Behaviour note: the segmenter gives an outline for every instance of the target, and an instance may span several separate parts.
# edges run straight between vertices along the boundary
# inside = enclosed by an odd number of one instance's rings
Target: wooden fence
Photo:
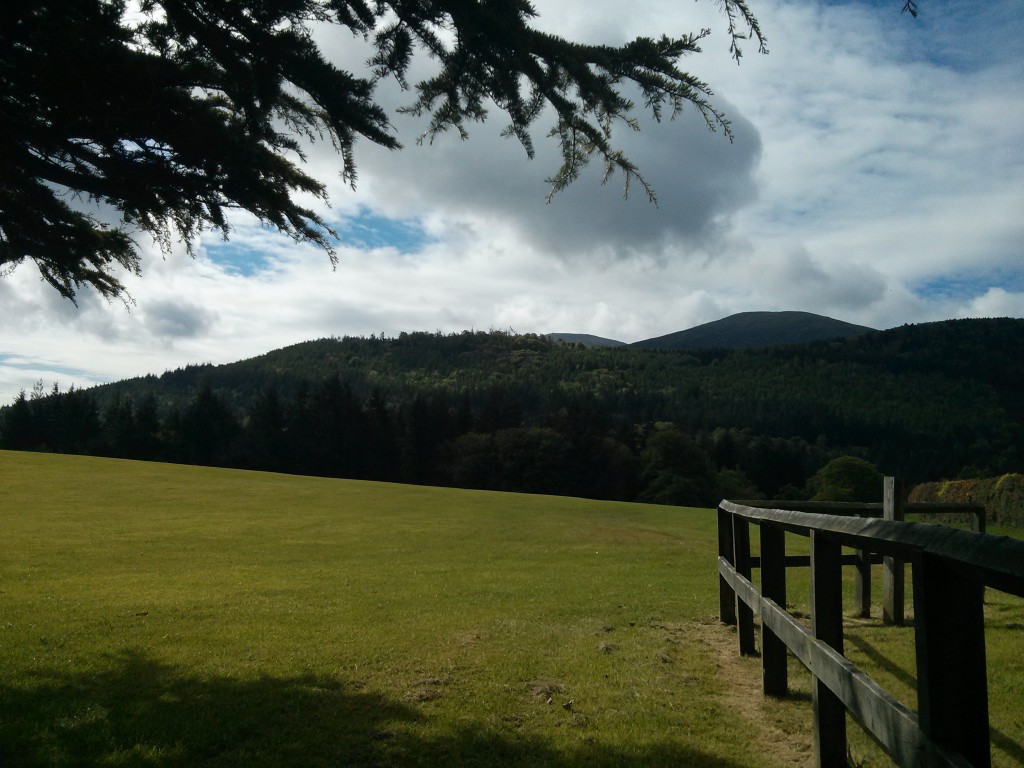
[[[947,516],[969,519],[972,532],[986,532],[987,518],[985,505],[976,504],[942,503],[905,503],[902,488],[895,478],[885,477],[883,484],[883,502],[876,503],[844,502],[778,501],[773,503],[786,510],[869,518],[880,518],[892,521],[904,521],[907,514],[924,514],[933,518]],[[871,617],[871,565],[884,564],[883,582],[882,619],[885,624],[903,625],[905,612],[904,577],[904,564],[901,560],[872,553],[868,550],[860,550],[854,554],[843,556],[843,565],[856,565],[856,586],[857,616],[863,618]],[[809,556],[787,556],[787,567],[811,565]],[[767,509],[767,503],[762,501],[736,501],[737,504]],[[759,557],[752,556],[751,567],[759,568]]]
[[[991,765],[983,608],[985,586],[1024,597],[1024,542],[940,526],[867,517],[776,509],[772,510],[724,500],[718,508],[720,611],[722,622],[737,625],[741,655],[756,655],[754,615],[761,617],[761,648],[764,694],[782,696],[788,692],[787,651],[793,653],[813,674],[814,746],[819,767],[847,766],[846,711],[856,718],[901,766],[947,766],[987,768]],[[871,572],[865,565],[880,556],[893,563],[910,563],[912,572],[918,703],[915,714],[857,668],[843,654],[842,565],[856,564],[859,574]],[[786,567],[809,564],[811,571],[811,625],[810,629],[786,611]],[[808,558],[786,557],[785,532],[809,536],[812,550]],[[751,554],[750,523],[760,526],[760,554]],[[761,568],[760,590],[750,581],[753,567]],[[892,481],[886,478],[887,504],[895,497]],[[857,551],[844,559],[843,546]]]

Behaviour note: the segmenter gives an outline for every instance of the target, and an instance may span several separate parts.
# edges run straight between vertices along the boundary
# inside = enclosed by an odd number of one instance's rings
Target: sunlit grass
[[[713,649],[700,636],[729,633],[716,624],[715,515],[710,511],[356,482],[69,457],[0,452],[0,477],[4,490],[0,569],[0,765],[494,765],[765,765],[763,751],[754,743],[738,742]]]
[[[761,698],[759,659],[739,658],[733,631],[717,623],[716,517],[713,511],[311,478],[0,451],[0,765],[11,766],[617,765],[761,766],[810,764],[809,674],[793,662],[793,697],[784,701]],[[990,593],[987,602],[991,706],[995,765],[1020,764],[1024,691],[1019,649],[1024,610],[1017,599]],[[852,659],[913,707],[913,632],[850,619],[846,645]],[[789,569],[790,600],[798,611],[807,611],[807,569]],[[864,766],[889,763],[851,727],[852,756]],[[881,601],[881,571],[875,568],[876,607]]]

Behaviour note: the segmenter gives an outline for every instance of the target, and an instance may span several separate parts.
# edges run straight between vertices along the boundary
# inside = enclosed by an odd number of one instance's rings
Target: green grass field
[[[713,511],[310,478],[75,457],[0,452],[0,766],[63,766],[626,765],[761,766],[809,764],[811,716],[806,675],[794,668],[795,697],[782,701],[761,698],[759,661],[738,658],[733,632],[717,623],[716,536]],[[1018,652],[1024,609],[1012,602],[995,604],[999,678],[1017,680],[999,694],[1000,708],[1024,701]],[[1019,764],[1022,707],[994,716],[996,764]],[[869,626],[861,655],[892,680],[905,682],[907,661],[872,663],[899,634]],[[870,764],[870,749],[860,736],[853,757]]]

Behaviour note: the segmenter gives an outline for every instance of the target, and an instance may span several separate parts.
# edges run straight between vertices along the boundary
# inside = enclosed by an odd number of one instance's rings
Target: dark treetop
[[[132,235],[146,231],[167,249],[175,236],[188,242],[206,227],[228,234],[231,209],[245,210],[293,237],[318,244],[331,254],[332,231],[318,214],[295,199],[302,192],[325,198],[325,186],[302,169],[303,149],[310,141],[329,140],[339,154],[342,178],[355,183],[354,146],[358,136],[385,147],[399,149],[385,110],[373,99],[376,82],[393,76],[403,85],[414,52],[426,50],[436,61],[436,74],[414,85],[408,112],[430,118],[425,138],[453,129],[465,138],[467,125],[495,106],[509,120],[504,134],[517,138],[532,157],[531,127],[544,112],[554,118],[549,135],[561,146],[562,163],[550,180],[553,193],[573,181],[591,158],[603,160],[607,177],[616,170],[654,196],[636,167],[612,145],[612,126],[638,127],[625,87],[635,90],[656,120],[691,103],[713,128],[729,129],[727,120],[711,104],[709,86],[677,68],[682,56],[697,51],[708,30],[679,37],[639,38],[620,47],[577,44],[530,27],[534,9],[524,0],[142,0],[140,13],[123,0],[18,0],[2,4],[0,30],[0,271],[31,258],[51,285],[71,300],[82,285],[90,285],[106,296],[126,296],[116,270],[140,271],[140,254]],[[362,73],[345,72],[329,62],[312,35],[318,24],[337,24],[372,43],[374,53]],[[737,59],[740,41],[750,36],[764,49],[762,32],[744,0],[720,0]]]

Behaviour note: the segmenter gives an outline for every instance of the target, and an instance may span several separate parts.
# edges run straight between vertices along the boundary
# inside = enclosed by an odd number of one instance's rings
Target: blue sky
[[[619,0],[537,0],[538,26],[576,40],[617,44],[637,36],[714,29],[702,52],[682,65],[709,83],[736,130],[733,144],[707,131],[692,110],[662,125],[640,116],[642,132],[616,137],[658,191],[659,208],[634,195],[624,201],[619,178],[602,187],[595,171],[547,204],[545,181],[559,163],[543,118],[536,130],[537,158],[529,163],[521,146],[500,137],[501,115],[472,127],[469,142],[445,136],[431,146],[416,145],[423,123],[396,113],[393,122],[405,150],[392,153],[364,143],[354,147],[360,178],[355,192],[342,182],[330,146],[311,147],[308,167],[330,187],[330,206],[319,209],[339,233],[336,268],[324,253],[237,218],[230,242],[204,236],[190,260],[181,245],[166,257],[148,243],[142,278],[125,277],[135,303],[126,306],[83,293],[77,309],[44,286],[30,264],[0,279],[0,403],[38,382],[81,386],[198,363],[235,361],[303,340],[328,336],[497,328],[528,332],[579,332],[630,341],[658,336],[746,310],[803,310],[879,328],[959,317],[1024,316],[1024,6],[1017,0],[978,4],[921,0],[918,19],[899,14],[901,2],[751,1],[768,39],[770,55],[760,57],[750,45],[739,67],[731,59],[715,1],[654,0],[633,4],[625,17]],[[358,40],[324,27],[316,33],[326,53],[341,66],[358,69],[367,57]],[[377,95],[389,110],[408,102],[410,95],[387,85]],[[429,73],[430,59],[420,56],[416,71]]]
[[[363,208],[333,224],[333,228],[339,237],[332,239],[332,245],[368,251],[383,248],[393,249],[399,253],[412,254],[419,252],[432,240],[416,218],[402,219],[393,219]],[[233,240],[211,239],[204,243],[206,256],[226,272],[251,277],[270,268],[267,255],[258,244],[243,244]],[[273,227],[265,226],[260,229],[267,238],[275,237]]]

